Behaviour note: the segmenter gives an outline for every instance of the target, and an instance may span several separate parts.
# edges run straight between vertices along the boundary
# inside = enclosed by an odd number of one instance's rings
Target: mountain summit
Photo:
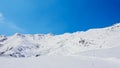
[[[118,43],[120,43],[120,23],[119,23],[112,26],[104,28],[92,29],[91,29],[87,31],[82,31],[71,33],[67,33],[59,35],[47,34],[33,34],[35,35],[29,34],[23,34],[17,33],[12,36],[8,36],[2,35],[0,37],[0,56],[9,57],[30,57],[34,56],[36,57],[46,55],[61,55],[63,56],[74,55],[80,52],[88,51],[89,50],[106,49],[115,47],[120,46]]]

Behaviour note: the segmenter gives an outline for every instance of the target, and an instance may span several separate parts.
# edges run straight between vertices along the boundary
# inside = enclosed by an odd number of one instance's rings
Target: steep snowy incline
[[[84,31],[72,33],[66,33],[61,35],[45,34],[33,34],[35,35],[27,34],[22,34],[16,33],[15,35],[11,36],[7,36],[1,35],[0,38],[0,56],[4,56],[9,57],[9,56],[14,57],[28,57],[37,56],[35,57],[46,55],[52,55],[50,56],[57,55],[55,56],[59,55],[63,56],[74,55],[74,54],[82,52],[91,50],[106,49],[120,46],[120,23],[119,23],[112,26],[104,28],[95,29],[91,29],[87,31]]]

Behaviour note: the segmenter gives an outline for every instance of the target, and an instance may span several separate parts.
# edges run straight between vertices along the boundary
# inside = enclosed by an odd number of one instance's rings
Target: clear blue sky
[[[0,34],[5,34],[9,35],[13,34],[17,32],[22,33],[28,33],[32,34],[37,33],[48,33],[61,34],[67,32],[73,32],[77,31],[86,30],[92,28],[96,28],[105,27],[113,24],[117,22],[120,22],[120,0],[0,0]]]

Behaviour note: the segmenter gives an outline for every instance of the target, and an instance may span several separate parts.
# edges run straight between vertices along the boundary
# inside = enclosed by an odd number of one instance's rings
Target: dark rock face
[[[0,36],[0,42],[5,42],[3,41],[7,40],[7,37],[5,36]]]

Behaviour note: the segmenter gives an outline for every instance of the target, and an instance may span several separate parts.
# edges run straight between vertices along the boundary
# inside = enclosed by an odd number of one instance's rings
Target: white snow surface
[[[113,58],[106,58],[108,59],[104,58],[96,58],[92,57],[78,56],[42,56],[35,58],[36,57],[28,58],[0,58],[0,67],[3,68],[120,68],[120,60]]]
[[[17,33],[12,36],[10,36],[0,35],[0,68],[108,68],[120,68],[120,27],[120,23],[118,23],[110,27],[91,29],[86,31],[80,31],[72,33],[67,33],[59,35],[47,34],[23,34]]]

